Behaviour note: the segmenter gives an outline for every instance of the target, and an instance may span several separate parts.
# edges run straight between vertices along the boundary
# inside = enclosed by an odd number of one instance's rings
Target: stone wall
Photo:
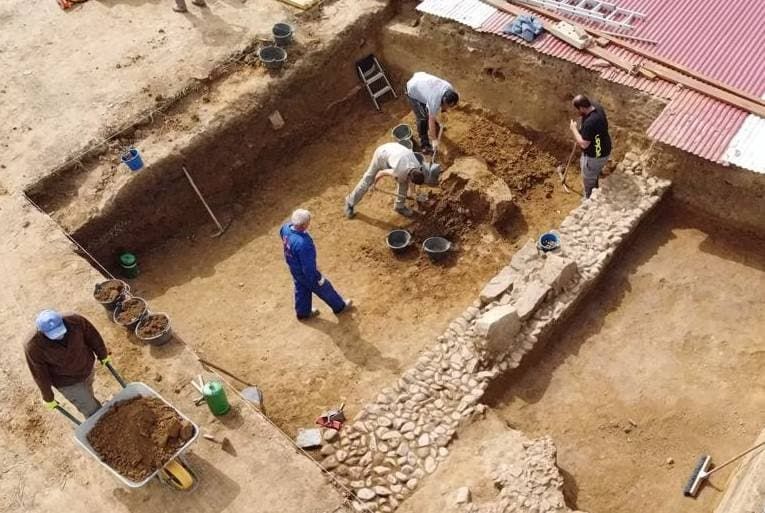
[[[356,496],[352,506],[358,511],[392,512],[449,454],[447,446],[461,424],[483,410],[485,406],[479,403],[491,379],[501,372],[518,367],[525,354],[532,350],[593,286],[618,248],[661,199],[669,186],[668,181],[635,173],[635,166],[630,165],[628,170],[604,179],[591,198],[573,211],[560,225],[561,248],[548,253],[539,253],[534,241],[529,241],[482,291],[480,298],[450,325],[431,350],[427,351],[391,386],[386,388],[322,449],[322,465],[333,472],[342,484],[351,488]]]

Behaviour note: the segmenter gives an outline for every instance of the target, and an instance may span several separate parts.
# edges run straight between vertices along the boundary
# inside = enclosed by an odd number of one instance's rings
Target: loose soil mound
[[[144,313],[146,306],[144,302],[137,298],[131,298],[123,303],[121,309],[117,315],[116,318],[119,323],[127,325],[135,321]]]
[[[160,399],[140,397],[118,403],[100,419],[87,436],[88,441],[103,461],[122,475],[133,481],[141,481],[166,464],[179,448],[194,435],[194,428],[192,424],[184,420],[170,407]]]
[[[477,156],[485,160],[491,172],[504,180],[514,192],[525,192],[543,181],[555,172],[556,160],[552,156],[537,149],[530,140],[523,135],[485,118],[478,118],[470,126],[466,137],[458,142],[459,151],[465,155]]]
[[[169,318],[163,314],[152,314],[143,320],[139,325],[137,331],[138,335],[145,338],[152,338],[165,332],[169,323]]]
[[[122,293],[124,286],[122,283],[116,280],[111,280],[102,283],[96,286],[94,294],[94,297],[97,301],[106,303],[114,301]]]

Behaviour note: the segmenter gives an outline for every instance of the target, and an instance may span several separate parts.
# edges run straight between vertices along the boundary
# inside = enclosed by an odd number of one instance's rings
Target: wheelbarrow
[[[194,474],[183,459],[182,455],[199,436],[200,430],[198,426],[150,387],[142,382],[136,382],[126,383],[121,376],[110,363],[106,363],[106,367],[123,388],[110,399],[104,403],[102,407],[84,421],[79,420],[62,406],[58,405],[57,409],[76,425],[74,437],[78,444],[98,461],[123,484],[130,488],[141,488],[156,477],[162,482],[176,489],[187,491],[192,489],[197,485],[197,480]],[[164,466],[158,469],[141,481],[134,481],[122,475],[115,469],[102,460],[88,441],[87,436],[100,419],[104,415],[117,404],[136,397],[156,397],[173,409],[181,418],[190,423],[194,429],[194,434],[184,445],[177,450]]]

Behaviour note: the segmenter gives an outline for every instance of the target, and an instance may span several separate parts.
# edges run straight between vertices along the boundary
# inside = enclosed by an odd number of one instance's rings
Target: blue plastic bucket
[[[122,155],[121,160],[123,163],[127,165],[129,169],[133,171],[137,171],[141,169],[144,165],[140,154],[138,150],[134,148],[130,148],[126,153]]]
[[[555,233],[551,232],[547,232],[541,235],[537,243],[537,247],[542,251],[547,252],[557,249],[560,245],[560,240],[559,236]]]

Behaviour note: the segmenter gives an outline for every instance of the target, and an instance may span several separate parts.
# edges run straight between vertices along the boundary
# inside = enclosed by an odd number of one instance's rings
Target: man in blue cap
[[[25,355],[31,373],[41,392],[43,401],[48,409],[53,410],[59,406],[52,389],[54,387],[76,407],[85,417],[89,417],[101,407],[101,403],[95,398],[93,391],[94,363],[96,358],[104,365],[110,361],[104,341],[94,326],[85,318],[76,314],[63,315],[53,310],[43,310],[38,315],[36,321],[37,330],[30,338],[25,346]]]
[[[299,209],[293,212],[290,222],[283,225],[280,230],[280,236],[282,240],[285,259],[293,278],[295,289],[295,307],[297,318],[303,320],[319,315],[319,310],[312,308],[312,294],[316,294],[321,299],[337,314],[347,310],[352,306],[352,299],[345,300],[337,292],[329,281],[318,271],[316,261],[316,249],[312,238],[308,233],[311,217],[310,211]]]

